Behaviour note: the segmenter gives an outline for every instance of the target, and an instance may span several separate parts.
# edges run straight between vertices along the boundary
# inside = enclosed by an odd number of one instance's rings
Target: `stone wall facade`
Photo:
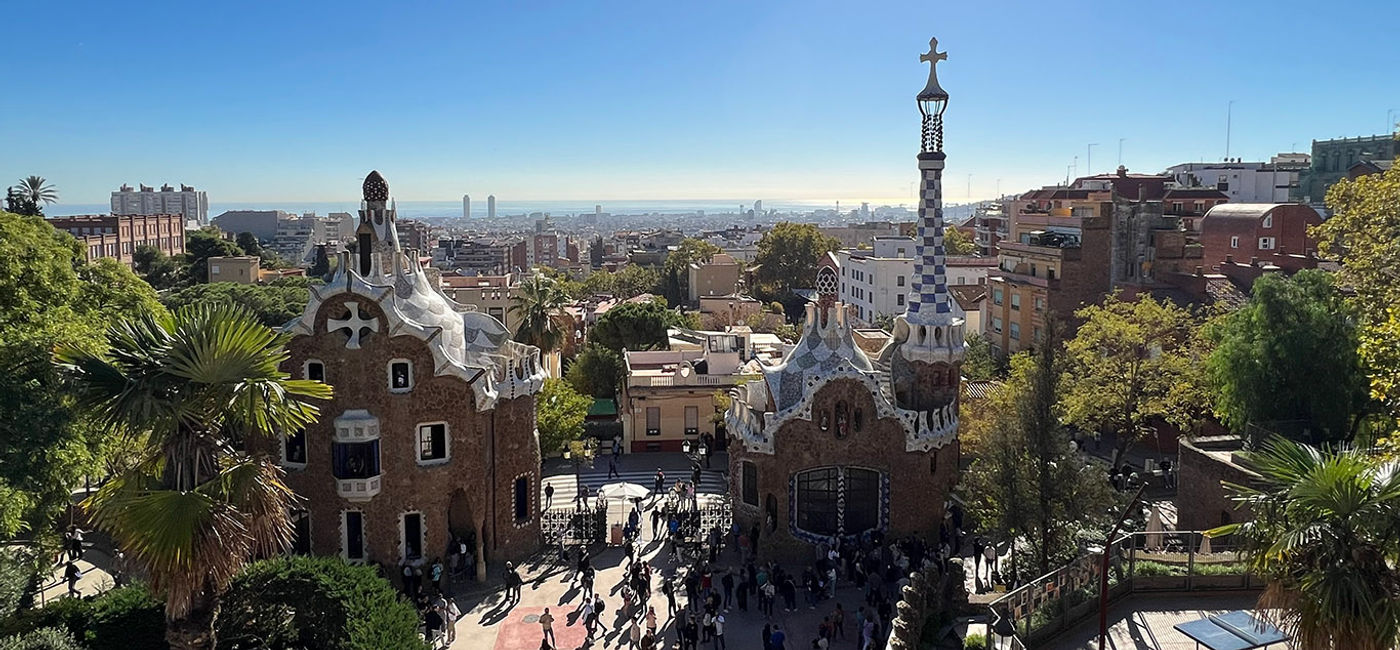
[[[760,557],[806,558],[813,550],[810,542],[792,529],[794,519],[794,476],[807,469],[835,466],[871,469],[881,473],[881,525],[890,536],[922,535],[934,541],[944,512],[945,501],[958,477],[958,441],[929,452],[905,452],[906,432],[897,420],[877,418],[874,397],[862,383],[847,379],[835,379],[818,389],[814,420],[792,419],[776,432],[774,443],[777,454],[750,452],[741,444],[730,444],[730,478],[736,519],[747,532],[760,525],[759,548]],[[753,463],[757,480],[757,505],[745,501],[745,463]],[[840,438],[831,410],[846,404],[851,418],[846,434]],[[827,427],[823,431],[821,411],[827,410]]]
[[[333,398],[321,404],[320,420],[307,428],[305,466],[287,465],[288,483],[302,498],[310,519],[311,551],[318,554],[344,555],[343,512],[354,509],[363,512],[366,561],[392,565],[404,561],[402,516],[414,512],[422,514],[422,556],[428,561],[445,555],[452,536],[476,538],[478,560],[495,563],[528,555],[538,545],[538,494],[540,462],[532,396],[499,401],[493,410],[477,411],[470,384],[455,376],[435,376],[433,358],[426,342],[412,335],[389,336],[388,320],[375,302],[349,293],[326,297],[315,317],[314,335],[293,337],[284,369],[296,378],[306,378],[308,361],[323,363],[325,380],[334,388]],[[379,421],[380,490],[377,495],[355,501],[342,497],[333,470],[334,419],[353,409],[363,409]],[[327,318],[341,318],[351,302],[357,303],[361,317],[378,321],[379,329],[361,339],[360,349],[347,349],[344,330],[326,332]],[[447,424],[447,460],[419,462],[418,425],[443,422]],[[403,360],[410,361],[413,379],[410,391],[390,391],[389,363]],[[515,518],[515,488],[520,477],[526,490],[527,517]],[[283,458],[282,441],[271,442],[269,451]]]
[[[1222,481],[1247,485],[1259,477],[1230,459],[1240,448],[1240,440],[1232,437],[1215,438],[1198,438],[1194,442],[1183,439],[1179,442],[1178,461],[1178,483],[1176,501],[1178,516],[1177,530],[1206,530],[1225,524],[1246,521],[1252,518],[1247,508],[1242,508],[1230,498],[1230,494],[1222,485]]]

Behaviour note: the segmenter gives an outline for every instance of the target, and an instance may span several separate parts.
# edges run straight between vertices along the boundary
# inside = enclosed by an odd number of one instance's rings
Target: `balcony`
[[[381,487],[381,477],[376,475],[368,478],[348,479],[337,479],[337,485],[339,496],[351,501],[367,501],[379,494]]]
[[[736,384],[737,375],[710,375],[692,374],[688,376],[670,375],[663,376],[645,375],[634,375],[628,378],[628,385],[632,387],[684,387],[688,386],[719,387],[732,386]]]

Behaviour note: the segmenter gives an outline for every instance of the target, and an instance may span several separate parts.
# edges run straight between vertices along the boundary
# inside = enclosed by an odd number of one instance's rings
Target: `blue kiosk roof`
[[[1277,628],[1260,620],[1248,611],[1241,610],[1175,625],[1174,628],[1199,644],[1213,650],[1252,650],[1287,641],[1289,637]]]

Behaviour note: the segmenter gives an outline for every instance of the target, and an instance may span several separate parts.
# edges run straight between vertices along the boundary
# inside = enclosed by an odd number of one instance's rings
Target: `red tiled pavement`
[[[538,618],[544,611],[544,607],[515,607],[500,625],[495,646],[495,650],[535,650],[540,647],[540,642],[543,637]],[[581,617],[574,625],[567,625],[572,607],[551,607],[550,610],[555,619],[552,627],[556,640],[555,647],[569,649],[582,647],[586,633]]]

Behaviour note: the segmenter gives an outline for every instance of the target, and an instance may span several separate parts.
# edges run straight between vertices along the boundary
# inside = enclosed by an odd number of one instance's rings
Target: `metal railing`
[[[1211,539],[1207,549],[1203,544],[1203,531],[1140,531],[1119,536],[1110,547],[1108,593],[1110,602],[1134,593],[1212,590],[1252,590],[1262,588],[1262,583],[1250,573],[1235,544],[1227,538]],[[1075,558],[1064,566],[1011,591],[989,604],[989,621],[1007,619],[1015,631],[1014,639],[1030,647],[1088,618],[1098,611],[1100,601],[1099,582],[1102,560],[1101,550],[1096,549]]]

